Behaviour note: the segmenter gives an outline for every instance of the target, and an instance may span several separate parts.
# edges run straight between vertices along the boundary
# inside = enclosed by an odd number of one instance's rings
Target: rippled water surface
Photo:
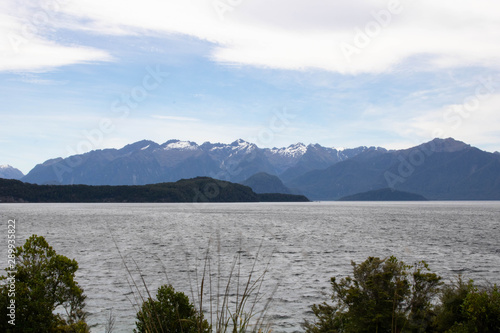
[[[267,269],[261,292],[272,299],[267,312],[274,332],[300,332],[303,319],[311,318],[310,305],[328,300],[330,277],[351,274],[351,259],[358,263],[370,256],[384,257],[394,255],[408,263],[423,260],[428,262],[432,270],[449,279],[460,273],[479,282],[483,281],[500,282],[500,202],[362,203],[326,203],[218,204],[5,204],[0,206],[2,229],[0,243],[3,267],[7,257],[7,219],[16,219],[18,246],[32,234],[43,235],[58,253],[77,260],[79,264],[77,279],[87,295],[87,310],[91,313],[88,322],[94,325],[92,332],[104,332],[104,324],[111,308],[116,318],[116,332],[131,332],[134,326],[138,292],[131,292],[130,274],[139,284],[140,292],[144,293],[139,276],[140,270],[150,291],[155,292],[158,286],[168,282],[195,300],[205,264],[207,268],[206,291],[210,275],[214,291],[218,281],[223,286],[234,264],[233,272],[247,278],[253,267],[255,279]]]

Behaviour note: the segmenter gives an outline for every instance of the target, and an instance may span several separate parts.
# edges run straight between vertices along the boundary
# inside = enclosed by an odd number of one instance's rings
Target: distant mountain
[[[44,203],[53,202],[161,202],[189,202],[193,203],[214,202],[272,202],[309,201],[305,196],[282,194],[269,194],[261,195],[252,191],[249,187],[206,177],[199,177],[194,179],[185,179],[172,183],[162,183],[150,185],[134,186],[100,186],[78,185],[40,185],[25,183],[15,180],[0,179],[0,202],[9,202],[13,203],[22,202]]]
[[[0,178],[9,179],[20,179],[25,176],[24,175],[21,171],[9,165],[0,165]]]
[[[246,180],[240,183],[243,185],[249,186],[254,192],[259,193],[272,193],[293,194],[291,190],[286,187],[280,179],[280,178],[274,175],[271,175],[264,172],[259,173],[255,174]]]
[[[324,169],[339,162],[344,161],[366,151],[378,150],[385,151],[385,149],[377,147],[360,147],[352,149],[340,149],[324,147],[318,144],[312,145],[302,146],[301,152],[303,152],[294,164],[279,174],[280,178],[285,182],[289,181],[312,170]]]
[[[427,199],[421,195],[412,193],[395,190],[388,188],[383,189],[374,190],[340,198],[339,201],[426,201]]]
[[[260,148],[253,144],[240,139],[228,144],[206,142],[200,145],[192,141],[169,140],[161,145],[147,140],[137,142],[118,149],[95,150],[84,154],[50,160],[38,165],[20,180],[25,182],[39,184],[140,185],[170,182],[198,177],[207,177],[250,185],[258,191],[288,192],[285,188],[292,189],[292,193],[301,193],[314,200],[336,200],[343,197],[389,187],[395,190],[420,194],[431,200],[500,200],[500,154],[482,151],[463,142],[449,138],[437,139],[405,150],[388,150],[378,147],[361,147],[350,149],[329,148],[318,145],[298,143],[285,148]]]
[[[242,182],[257,173],[262,172],[287,178],[299,176],[308,171],[325,168],[369,149],[365,147],[345,150],[340,150],[313,145],[306,146],[300,143],[284,148],[260,148],[253,144],[240,139],[230,144],[213,143],[207,142],[200,145],[190,141],[170,140],[160,145],[154,142],[145,140],[128,145],[120,149],[111,149],[97,150],[63,159],[59,158],[49,160],[37,166],[21,179],[26,182],[38,184],[76,184],[99,185],[138,185],[176,181],[180,179],[206,176],[236,182]]]
[[[297,188],[312,200],[334,200],[358,193],[390,187],[397,190],[418,193],[431,200],[500,200],[500,156],[496,154],[485,152],[459,141],[449,139],[435,139],[429,142],[406,150],[386,151],[379,150],[365,151],[345,161],[341,162],[322,170],[313,170],[284,184],[289,187]]]

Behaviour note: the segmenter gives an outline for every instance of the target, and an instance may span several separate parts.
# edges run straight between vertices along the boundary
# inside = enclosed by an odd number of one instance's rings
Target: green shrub
[[[462,308],[466,318],[468,327],[475,330],[472,332],[482,332],[487,333],[500,332],[500,293],[496,284],[489,288],[481,288],[471,285],[468,294],[464,301]]]
[[[333,304],[312,305],[312,309],[317,321],[313,323],[306,322],[304,326],[307,332],[311,333],[330,332],[424,332],[430,331],[434,317],[432,309],[432,300],[437,297],[441,278],[435,274],[429,272],[426,262],[420,262],[411,267],[393,257],[384,259],[369,257],[366,261],[358,265],[352,261],[353,271],[353,277],[346,277],[337,282],[336,278],[330,279],[333,291],[332,298]]]
[[[436,329],[439,332],[445,332],[453,328],[453,332],[467,332],[463,326],[466,321],[465,315],[462,310],[463,304],[469,292],[469,286],[464,282],[460,276],[455,283],[445,286],[442,290],[440,300],[441,302],[436,309],[437,315],[435,319]]]
[[[7,333],[14,327],[7,322],[5,310],[13,298],[15,302],[15,332],[85,332],[89,332],[88,327],[85,321],[86,314],[84,311],[85,297],[82,290],[74,279],[78,266],[77,262],[56,253],[43,237],[32,235],[22,247],[17,247],[13,253],[15,260],[15,295],[12,299],[9,294],[9,288],[6,284],[0,287],[0,305],[2,309],[2,318],[0,322],[0,330]],[[1,276],[0,280],[6,280],[7,276]],[[5,270],[12,271],[11,266]],[[58,314],[53,312],[60,310]]]
[[[456,283],[444,288],[436,320],[438,332],[464,332],[469,333],[482,332],[486,333],[493,332],[500,332],[500,293],[496,284],[488,288],[477,287],[471,279],[466,285],[460,277]]]
[[[144,333],[148,332],[181,333],[192,333],[196,332],[203,333],[207,333],[211,331],[210,326],[204,318],[202,313],[199,313],[189,301],[188,297],[183,292],[176,292],[172,286],[168,285],[162,285],[157,292],[157,300],[151,299],[146,300],[137,314],[136,330],[133,332]]]

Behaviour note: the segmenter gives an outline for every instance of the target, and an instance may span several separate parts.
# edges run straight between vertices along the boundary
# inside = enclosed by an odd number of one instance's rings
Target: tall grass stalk
[[[217,257],[216,286],[214,291],[211,251],[212,242],[210,239],[203,259],[203,269],[200,281],[196,264],[195,273],[196,289],[192,285],[191,272],[188,268],[188,280],[190,288],[192,301],[195,301],[195,289],[197,296],[196,300],[198,304],[196,308],[208,318],[212,333],[243,333],[251,332],[266,333],[271,332],[271,326],[267,319],[266,315],[278,285],[267,296],[262,290],[266,275],[269,269],[272,253],[262,272],[256,275],[256,269],[261,253],[263,241],[259,245],[251,266],[250,272],[245,277],[242,272],[242,257],[243,249],[240,241],[239,249],[233,257],[227,276],[227,281],[223,278],[222,264],[221,241],[219,232],[217,232],[216,251]],[[143,275],[135,259],[131,258],[134,268],[129,267],[112,234],[111,236],[127,273],[127,283],[133,295],[135,302],[129,299],[137,312],[141,311],[141,304],[153,299]],[[154,324],[161,322],[159,314],[148,308],[145,314],[148,318],[146,330],[152,333],[164,333],[163,328]],[[168,281],[167,269],[159,257],[167,283]],[[200,320],[197,324],[198,332],[202,333],[202,323],[203,319],[200,315]],[[134,271],[139,274],[139,282],[133,275]],[[189,268],[188,258],[186,254],[186,264]],[[140,288],[141,283],[144,289]]]
[[[136,312],[140,312],[140,306],[138,305],[147,301],[139,288],[137,283],[132,274],[132,272],[129,268],[124,258],[113,235],[111,234],[112,239],[127,272],[128,276],[126,276],[129,287],[131,291],[134,296],[135,302],[131,302],[136,308]],[[145,289],[148,297],[147,299],[152,299],[151,294],[147,285],[144,279],[141,271],[134,258],[131,258],[133,261],[136,269],[139,274],[140,278]],[[148,328],[147,326],[148,332],[154,333],[158,333],[160,332],[157,327],[153,327],[152,322],[154,321],[150,320],[147,322]],[[147,314],[150,319],[153,319],[154,316],[159,322],[159,318],[151,310]],[[162,328],[160,327],[161,332],[164,333]],[[143,302],[139,303],[139,298]]]
[[[236,332],[270,332],[270,325],[265,323],[265,317],[276,288],[272,292],[268,297],[267,301],[263,301],[266,296],[261,290],[270,264],[270,258],[264,269],[259,275],[255,276],[256,266],[260,258],[263,242],[260,243],[248,274],[242,274],[243,265],[242,260],[243,249],[240,241],[239,249],[233,257],[225,282],[221,268],[222,264],[220,233],[217,233],[217,277],[215,295],[212,277],[212,262],[210,241],[205,254],[203,271],[200,286],[198,299],[200,312],[205,308],[209,311],[210,322],[213,332],[217,333]],[[208,300],[204,296],[206,283],[208,283]],[[205,300],[209,304],[204,304]]]
[[[115,321],[116,319],[113,313],[112,309],[110,309],[108,313],[107,320],[105,326],[105,333],[113,333],[115,325]]]

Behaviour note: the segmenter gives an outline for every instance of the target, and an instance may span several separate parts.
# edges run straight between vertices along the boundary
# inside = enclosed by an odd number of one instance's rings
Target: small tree
[[[486,287],[477,287],[471,279],[466,285],[460,277],[456,283],[444,288],[437,314],[436,321],[438,332],[464,332],[469,333],[482,332],[486,333],[493,332],[500,332],[500,292],[497,285]]]
[[[189,301],[188,297],[183,292],[175,292],[174,288],[170,285],[162,285],[157,292],[157,300],[149,299],[143,303],[141,310],[137,313],[136,332],[141,333],[151,332],[178,333],[208,333],[211,331],[210,326],[204,318],[202,313],[199,313]]]
[[[74,279],[78,265],[76,261],[56,253],[42,236],[32,235],[22,247],[17,247],[14,252],[15,262],[15,294],[14,298],[16,310],[15,317],[15,331],[24,332],[89,332],[88,327],[85,321],[86,314],[84,310],[86,296],[84,295],[82,290]],[[10,301],[8,285],[2,285],[0,291],[0,302],[3,314]],[[6,333],[12,326],[6,322],[6,312],[0,321],[0,329]],[[1,276],[0,280],[6,280],[7,276]],[[5,270],[13,270],[9,268]]]
[[[431,272],[428,266],[424,261],[420,261],[413,266],[406,266],[413,269],[411,276],[410,285],[411,289],[410,292],[411,298],[406,308],[407,318],[407,323],[406,328],[412,332],[427,332],[432,329],[434,329],[434,324],[436,315],[435,310],[435,304],[439,296],[442,284],[441,277]]]
[[[463,310],[467,319],[467,323],[472,332],[482,332],[487,333],[500,332],[500,292],[497,285],[487,288],[478,287],[471,284],[468,294],[464,301]]]
[[[440,299],[440,303],[436,310],[437,315],[435,321],[436,328],[438,332],[444,332],[454,327],[454,331],[459,331],[459,326],[463,326],[466,321],[466,317],[462,310],[463,304],[468,294],[471,282],[473,281],[469,281],[469,285],[463,281],[461,276],[459,276],[456,282],[445,286],[442,290]]]
[[[409,266],[399,261],[394,257],[384,259],[369,257],[366,261],[358,265],[352,261],[353,271],[353,277],[346,277],[337,282],[336,278],[331,279],[333,293],[332,298],[333,304],[313,305],[312,309],[318,320],[314,323],[305,323],[306,332],[312,333],[329,332],[402,332],[426,332],[433,321],[432,300],[437,295],[441,277],[429,272],[425,262],[418,263],[414,266]]]

